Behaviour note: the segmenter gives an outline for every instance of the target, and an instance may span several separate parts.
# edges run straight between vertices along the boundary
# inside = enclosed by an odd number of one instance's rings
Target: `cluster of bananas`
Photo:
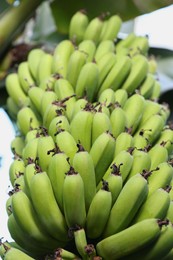
[[[69,39],[62,40],[57,46],[53,54],[48,53],[39,48],[31,50],[26,61],[20,64],[16,73],[9,74],[6,79],[6,88],[9,95],[7,102],[7,107],[10,114],[16,121],[20,134],[15,137],[11,144],[11,148],[14,154],[14,159],[10,166],[9,176],[12,187],[5,205],[8,216],[8,229],[15,242],[11,244],[7,242],[1,243],[0,253],[5,260],[22,259],[136,259],[172,259],[173,253],[173,191],[171,187],[173,183],[173,131],[172,124],[168,122],[170,111],[168,106],[158,102],[161,87],[156,75],[156,64],[148,58],[148,37],[130,34],[124,39],[115,42],[122,20],[116,15],[105,19],[97,17],[90,21],[84,11],[79,11],[72,17],[69,30]]]

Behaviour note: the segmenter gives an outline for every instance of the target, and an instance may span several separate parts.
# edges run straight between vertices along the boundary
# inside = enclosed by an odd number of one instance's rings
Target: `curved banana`
[[[102,107],[106,107],[105,106],[109,108],[109,110],[112,109],[113,104],[114,106],[115,100],[114,91],[110,88],[104,90],[103,91],[98,97],[98,103],[99,101],[102,106]]]
[[[18,158],[14,158],[14,159],[11,163],[9,167],[9,177],[11,185],[14,186],[14,183],[18,176],[24,173],[25,169],[25,165],[24,160],[20,157],[16,157]]]
[[[69,171],[66,174],[66,175],[63,186],[63,199],[64,213],[67,224],[69,228],[73,228],[77,225],[81,227],[85,227],[86,217],[85,201],[84,188],[84,184],[82,178],[79,173],[75,172],[74,168],[71,166]],[[73,195],[76,194],[76,196]]]
[[[124,131],[125,132],[120,133],[118,137],[116,138],[115,143],[114,157],[119,154],[122,150],[126,150],[130,148],[134,147],[134,143],[133,136],[131,133],[131,129],[130,132],[128,129]]]
[[[43,95],[45,92],[42,88],[35,86],[31,86],[33,87],[30,87],[27,93],[30,101],[35,109],[39,115],[41,115],[41,111],[40,113],[41,107],[41,102]]]
[[[77,227],[74,231],[74,238],[75,244],[77,251],[82,258],[83,259],[85,259],[87,257],[87,253],[86,249],[87,245],[87,240],[86,233],[84,228]]]
[[[18,259],[29,260],[34,260],[34,258],[29,256],[29,255],[24,252],[23,251],[13,247],[12,247],[8,249],[5,254],[4,259],[5,260],[14,260]]]
[[[65,39],[58,43],[54,50],[53,54],[52,65],[52,73],[55,73],[62,76],[62,77],[66,77],[68,64],[70,56],[74,52],[75,48],[75,47],[72,41],[68,39]]]
[[[148,194],[148,185],[147,180],[145,176],[139,173],[129,179],[123,187],[117,199],[112,207],[103,235],[103,237],[108,237],[121,231],[127,228],[134,217],[146,199]]]
[[[117,38],[117,36],[120,30],[122,24],[122,20],[119,15],[115,14],[116,15],[111,15],[107,20],[107,21],[106,25],[104,29],[104,33],[102,33],[100,37],[100,41],[106,40],[110,40],[115,41]]]
[[[36,137],[30,140],[26,143],[24,148],[23,149],[22,153],[22,157],[25,163],[27,163],[28,159],[36,160],[37,158],[37,153],[38,145],[39,137]]]
[[[10,117],[14,120],[16,120],[17,116],[17,114],[20,108],[15,102],[11,96],[8,96],[6,102],[6,109]]]
[[[65,219],[56,201],[50,180],[46,172],[41,171],[34,175],[31,180],[30,185],[30,192],[33,205],[36,212],[37,212],[38,218],[46,231],[50,236],[59,241],[66,241],[68,240],[67,231],[67,227]]]
[[[50,90],[46,90],[41,97],[40,102],[40,113],[43,119],[43,117],[47,108],[52,102],[57,101],[57,99],[58,99],[56,94],[55,92]]]
[[[27,94],[28,91],[30,87],[36,85],[34,80],[29,69],[29,66],[27,61],[24,61],[20,63],[18,67],[17,74],[18,72],[19,81],[24,92]]]
[[[37,79],[39,85],[41,82],[52,74],[52,70],[53,56],[52,54],[48,53],[45,52],[40,58],[38,65],[37,72]]]
[[[77,12],[74,13],[70,20],[69,29],[69,39],[71,39],[74,43],[78,44],[84,39],[84,35],[87,27],[89,23],[89,19],[85,10],[82,9]]]
[[[123,108],[128,98],[128,94],[126,90],[121,88],[117,90],[114,92],[114,95],[115,103],[117,103]]]
[[[165,162],[168,160],[168,152],[166,147],[165,146],[165,142],[161,142],[161,143],[156,144],[151,147],[148,152],[149,155],[151,159],[151,163],[150,168],[152,170],[156,168],[160,163]]]
[[[96,186],[100,182],[106,171],[113,159],[115,144],[115,140],[112,135],[108,132],[104,132],[99,136],[98,137],[93,144],[90,150],[90,154],[92,158],[94,163],[95,170]]]
[[[154,100],[158,100],[160,96],[161,92],[161,82],[160,81],[156,79],[155,82],[154,86],[153,87],[152,93],[150,97],[150,98]]]
[[[78,45],[78,49],[81,51],[82,51],[87,55],[86,60],[88,62],[93,62],[95,59],[95,55],[96,49],[97,51],[96,44],[95,45],[94,41],[87,39],[89,40],[84,40]]]
[[[25,145],[25,142],[23,136],[17,135],[12,139],[12,140],[10,144],[10,146],[11,150],[14,155],[18,155],[20,158],[22,155],[22,151]]]
[[[61,212],[63,212],[63,185],[65,178],[66,174],[69,170],[70,169],[70,165],[68,161],[68,156],[63,152],[61,152],[56,146],[55,151],[52,151],[52,156],[49,162],[49,167],[48,165],[47,173],[49,177],[56,200]]]
[[[111,40],[104,40],[100,41],[97,47],[95,52],[94,59],[97,63],[99,59],[102,58],[103,55],[109,52],[113,52],[113,54],[115,50],[115,46],[113,41]]]
[[[157,143],[158,144],[164,143],[164,146],[167,148],[168,154],[169,157],[172,153],[173,149],[173,129],[171,124],[169,124],[165,125],[165,126],[161,132],[160,135],[155,144]]]
[[[132,60],[132,65],[131,70],[128,76],[125,81],[122,85],[121,87],[127,91],[128,93],[132,94],[140,85],[147,75],[148,71],[148,67],[149,67],[147,58],[143,55],[141,54],[137,54],[131,58]]]
[[[89,102],[93,102],[95,100],[98,89],[99,74],[99,70],[97,65],[96,63],[91,61],[84,64],[78,76],[77,82],[76,83],[75,92],[78,98],[86,96],[86,97]]]
[[[64,115],[57,115],[56,117],[52,119],[49,125],[48,132],[49,135],[51,135],[55,142],[56,138],[57,133],[63,129],[63,130],[68,131],[70,130],[70,124],[66,116]]]
[[[111,113],[110,115],[111,131],[112,135],[116,138],[123,132],[124,132],[127,127],[127,116],[125,112],[121,106],[117,103],[114,106],[114,108]]]
[[[151,96],[153,92],[153,88],[155,83],[155,77],[152,75],[154,74],[148,73],[145,79],[142,83],[140,87],[139,88],[139,92],[143,97],[144,95],[145,99],[149,99]]]
[[[101,236],[106,225],[111,210],[112,202],[112,196],[110,190],[109,192],[109,187],[106,181],[103,181],[103,184],[101,189],[97,191],[97,192],[93,198],[88,211],[86,221],[86,232],[88,237],[92,239],[93,239],[97,238]],[[104,205],[104,209],[102,209],[101,205]]]
[[[39,63],[41,58],[45,53],[41,48],[37,48],[30,50],[27,58],[27,59],[29,70],[30,70],[33,77],[37,84],[38,84],[38,80],[37,76],[38,66]]]

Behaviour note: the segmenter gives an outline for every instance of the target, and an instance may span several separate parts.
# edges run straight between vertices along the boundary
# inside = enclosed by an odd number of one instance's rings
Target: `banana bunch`
[[[17,71],[8,75],[6,79],[6,88],[8,93],[7,108],[10,114],[16,122],[18,133],[11,143],[11,148],[14,158],[9,168],[9,177],[11,188],[6,204],[6,210],[8,217],[8,229],[15,243],[15,247],[1,242],[1,259],[34,259],[38,260],[47,259],[82,259],[86,260],[103,259],[137,259],[141,257],[146,260],[163,259],[171,254],[173,246],[173,193],[172,189],[173,177],[173,127],[169,120],[170,110],[166,103],[159,103],[159,98],[161,85],[156,76],[156,67],[148,56],[148,38],[131,34],[124,39],[115,41],[122,22],[119,16],[115,15],[111,16],[103,15],[89,20],[85,11],[81,10],[74,14],[71,20],[69,30],[69,39],[62,40],[56,47],[53,54],[47,53],[41,49],[35,49],[31,50],[26,61],[20,64]]]

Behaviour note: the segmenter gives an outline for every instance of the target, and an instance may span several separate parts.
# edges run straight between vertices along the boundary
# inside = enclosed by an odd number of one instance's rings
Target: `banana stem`
[[[31,16],[36,9],[41,3],[44,0],[24,0],[16,7],[10,6],[0,17],[0,59],[6,49],[13,40],[16,35],[21,29]]]

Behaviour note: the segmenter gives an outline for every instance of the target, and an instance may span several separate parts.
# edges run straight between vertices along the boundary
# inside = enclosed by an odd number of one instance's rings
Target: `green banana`
[[[82,40],[83,42],[85,32],[87,27],[89,23],[89,19],[85,10],[82,9],[77,12],[74,13],[70,20],[69,29],[69,39],[71,39],[74,43],[79,44]]]
[[[172,189],[171,190],[169,194],[170,194],[170,200],[171,198],[170,203],[170,204],[165,218],[168,219],[172,224],[173,220],[173,202],[171,193]]]
[[[99,89],[99,91],[98,96],[104,90],[108,88],[112,88],[115,91],[121,87],[124,81],[128,76],[130,72],[132,64],[131,58],[129,56],[123,55],[119,55],[117,54],[116,56],[117,58],[115,63],[107,75],[105,79],[101,85]]]
[[[76,140],[75,139],[73,135],[69,132],[65,130],[61,129],[60,129],[58,133],[56,134],[55,141],[56,144],[62,152],[64,152],[69,158],[70,162],[72,162],[74,156],[78,149]]]
[[[65,248],[58,248],[55,250],[54,257],[57,257],[54,259],[66,259],[71,260],[69,259],[75,260],[73,259],[78,260],[78,256],[75,254],[69,251],[64,249]]]
[[[12,139],[12,140],[10,144],[10,146],[11,150],[14,155],[18,155],[20,158],[22,155],[22,151],[25,145],[25,142],[23,136],[17,135]]]
[[[87,251],[85,249],[87,246],[87,242],[86,233],[84,228],[77,227],[73,234],[74,234],[74,238],[75,244],[77,251],[82,258],[83,259],[85,259],[87,256]]]
[[[104,40],[100,41],[97,47],[95,52],[94,59],[97,63],[99,59],[105,54],[109,52],[114,52],[115,50],[115,46],[113,41],[111,40]]]
[[[154,100],[158,100],[161,94],[161,82],[160,81],[156,79],[155,82],[154,86],[153,87],[152,93],[150,98]]]
[[[25,163],[27,162],[29,158],[35,160],[37,159],[37,153],[38,145],[39,137],[36,137],[28,141],[23,149],[22,153],[22,157]]]
[[[89,151],[91,147],[92,141],[92,124],[94,115],[93,111],[93,107],[91,104],[87,104],[84,109],[77,112],[70,123],[70,130],[72,135],[77,143],[80,142],[84,148],[85,150]]]
[[[82,51],[83,52],[87,55],[86,60],[88,62],[93,62],[95,59],[95,55],[96,49],[97,51],[96,44],[93,42],[95,41],[89,40],[83,40],[78,46],[78,50]]]
[[[125,112],[121,106],[120,107],[119,103],[115,103],[114,108],[111,113],[110,115],[111,131],[112,135],[116,138],[123,132],[124,132],[127,127],[127,117]]]
[[[22,190],[19,190],[12,195],[12,201],[11,205],[12,207],[12,211],[14,215],[14,217],[17,223],[23,231],[24,232],[31,238],[41,243],[43,247],[49,248],[50,245],[52,249],[53,249],[57,247],[59,245],[58,241],[52,238],[46,233],[44,228],[41,224],[36,213],[32,203],[27,196]]]
[[[58,132],[62,129],[66,131],[69,131],[70,129],[70,124],[66,116],[59,114],[61,115],[57,115],[55,118],[54,117],[51,121],[49,125],[48,132],[48,133],[54,140],[54,141],[56,140],[56,136]]]
[[[149,48],[149,44],[148,37],[146,36],[136,36],[134,40],[132,42],[129,49],[130,54],[136,55],[134,54],[139,53],[145,56],[147,55]]]
[[[156,190],[148,197],[139,210],[135,216],[132,222],[133,224],[141,221],[145,219],[152,218],[164,219],[166,216],[170,203],[170,198],[169,193],[170,187],[164,189],[162,188],[160,188]]]
[[[35,258],[31,257],[25,253],[23,251],[13,247],[12,247],[8,249],[7,250],[5,254],[4,259],[5,260],[14,260],[18,259],[29,260],[35,260],[33,259]]]
[[[110,118],[107,114],[99,110],[100,111],[95,112],[93,117],[91,133],[92,141],[91,140],[92,144],[92,146],[95,141],[101,134],[105,132],[109,132],[112,133],[112,127],[111,123]]]
[[[60,74],[56,73],[52,73],[52,74],[43,79],[40,83],[38,87],[41,89],[46,91],[47,90],[54,90],[54,85],[56,81],[57,80],[62,77]]]
[[[87,100],[90,102],[94,101],[98,88],[99,75],[99,71],[98,67],[96,63],[91,61],[84,64],[78,76],[77,82],[76,83],[75,92],[78,98],[85,96],[86,96]]]
[[[32,177],[37,173],[37,169],[39,169],[39,167],[33,159],[29,158],[28,160],[28,164],[25,166],[24,177],[25,187],[26,193],[29,198],[30,200],[31,198],[30,189],[30,185]]]
[[[23,174],[25,170],[25,165],[24,161],[21,157],[17,157],[10,163],[9,170],[9,177],[11,185],[14,186],[14,183],[16,179],[19,175]]]
[[[45,91],[41,97],[40,102],[40,113],[42,117],[43,117],[47,108],[52,102],[57,101],[58,98],[57,97],[56,93],[54,91],[48,90],[46,91]]]
[[[114,157],[119,154],[122,150],[126,150],[132,147],[134,147],[134,143],[133,136],[131,133],[131,129],[126,129],[124,132],[120,133],[118,137],[116,138],[115,143]]]
[[[20,107],[16,104],[11,96],[8,96],[6,102],[6,109],[10,117],[14,120],[16,120],[18,111],[19,111]]]
[[[117,103],[123,108],[128,98],[128,94],[126,90],[121,88],[117,90],[114,92],[114,95],[115,103]]]
[[[95,17],[90,20],[85,30],[83,37],[84,40],[93,40],[97,46],[98,42],[99,44],[99,39],[102,29],[104,21],[102,16],[97,16],[99,17]]]
[[[133,144],[135,148],[139,150],[142,149],[142,150],[145,149],[149,149],[150,145],[151,145],[146,137],[145,138],[144,131],[143,131],[139,132],[139,133],[135,135],[133,139],[134,139],[134,143]]]
[[[12,99],[16,105],[20,108],[24,106],[29,104],[29,100],[27,95],[24,92],[19,81],[19,77],[17,73],[13,72],[15,73],[10,73],[6,78],[5,82],[6,90],[8,94]]]
[[[41,101],[43,96],[45,92],[44,90],[36,86],[31,86],[33,87],[30,87],[27,93],[29,98],[30,102],[35,109],[39,115],[41,115],[40,111],[41,107]]]
[[[30,107],[26,106],[22,108],[21,108],[18,113],[17,116],[17,122],[16,122],[19,129],[21,133],[25,136],[30,129],[33,128],[38,128],[41,124],[41,123],[38,118],[34,111],[30,108]]]
[[[125,37],[121,39],[117,42],[116,41],[115,48],[116,52],[118,52],[122,49],[124,49],[122,48],[128,49],[130,48],[132,43],[136,38],[136,34],[134,32],[130,32],[130,33],[125,36]]]
[[[79,173],[76,172],[72,166],[71,166],[69,171],[66,174],[66,175],[63,186],[63,199],[64,213],[67,224],[70,229],[70,227],[74,227],[77,225],[81,227],[84,227],[86,220],[85,198],[84,191],[84,184],[82,178]],[[73,195],[76,194],[76,196]]]
[[[77,49],[75,49],[73,53],[70,55],[67,67],[66,79],[68,80],[75,90],[78,77],[79,74],[83,66],[86,62],[87,54],[84,52]]]
[[[147,150],[145,149],[134,149],[133,154],[132,152],[133,158],[133,163],[127,178],[126,180],[130,179],[133,176],[138,173],[140,173],[144,170],[148,171],[149,169],[150,171],[151,163],[151,158]]]
[[[73,106],[71,113],[71,117],[69,121],[72,121],[73,117],[78,113],[76,112],[80,112],[79,111],[84,109],[88,102],[86,98],[84,97],[80,98],[78,98]]]
[[[165,142],[161,142],[161,143],[156,144],[151,147],[148,152],[149,155],[151,159],[151,163],[150,168],[152,170],[156,168],[160,163],[165,162],[168,160],[168,152],[166,147],[165,146]]]
[[[41,57],[42,56],[46,53],[40,48],[35,48],[31,50],[28,55],[27,60],[29,69],[31,72],[32,76],[36,82],[37,84],[38,82],[37,75],[38,65],[40,61]]]
[[[115,146],[115,140],[112,135],[108,132],[103,132],[95,141],[92,146],[90,150],[90,154],[92,158],[94,163],[95,171],[96,185],[98,185],[110,164],[113,159],[114,150]]]
[[[98,103],[99,101],[101,105],[104,106],[108,107],[108,108],[110,107],[111,109],[111,105],[112,107],[115,101],[114,91],[110,88],[109,88],[107,89],[106,89],[102,92],[98,98]]]
[[[106,25],[104,29],[105,30],[104,33],[102,33],[100,37],[100,41],[106,40],[110,40],[115,41],[117,38],[117,36],[121,28],[122,22],[122,20],[119,15],[115,14],[113,15],[111,15],[108,19]]]
[[[147,75],[148,71],[148,67],[149,67],[147,58],[144,55],[140,54],[136,54],[135,56],[131,58],[132,60],[132,65],[131,70],[128,76],[124,82],[121,87],[127,91],[129,94],[134,93],[134,92],[140,85]]]
[[[56,201],[50,180],[46,172],[41,171],[34,175],[31,180],[30,185],[30,192],[33,205],[36,212],[37,212],[38,218],[44,227],[47,233],[52,237],[58,241],[66,241],[68,240],[67,231],[67,227],[65,219]]]
[[[160,163],[155,170],[152,171],[148,179],[149,196],[156,190],[159,188],[164,188],[168,185],[169,186],[171,182],[173,175],[173,168],[171,164],[171,163],[165,161],[165,162]],[[163,177],[164,175],[164,179]]]
[[[63,152],[62,152],[56,147],[52,152],[52,156],[49,162],[49,167],[48,165],[47,173],[49,177],[56,200],[61,212],[63,212],[63,185],[66,174],[69,170],[70,168],[70,164],[69,164],[67,155]]]
[[[129,179],[123,187],[117,199],[112,207],[103,235],[103,237],[107,237],[117,233],[127,228],[134,217],[146,199],[148,194],[148,186],[147,179],[146,175],[138,173]]]
[[[29,69],[29,66],[27,61],[24,61],[20,63],[18,67],[17,74],[18,72],[19,81],[24,92],[27,94],[28,91],[30,87],[35,85],[35,82],[33,78]]]
[[[62,77],[66,77],[68,63],[71,55],[74,52],[75,48],[75,47],[72,41],[68,39],[65,39],[58,43],[54,50],[53,54],[52,67],[52,72],[62,76]]]
[[[38,161],[39,165],[43,171],[46,171],[48,167],[51,156],[50,151],[55,148],[55,143],[52,137],[48,135],[47,130],[45,129],[43,129],[43,136],[40,136],[38,139],[37,149],[37,153]]]
[[[37,78],[38,84],[39,84],[48,77],[52,74],[52,70],[53,56],[52,54],[48,53],[45,52],[40,58],[38,65],[37,72]]]
[[[93,198],[88,211],[86,221],[86,232],[88,237],[92,239],[93,239],[97,238],[101,236],[106,225],[111,210],[112,202],[112,196],[110,190],[109,192],[109,187],[106,181],[103,181],[102,188],[99,190],[97,192]],[[104,205],[104,209],[101,208],[101,205]]]
[[[124,112],[125,110],[127,121],[127,128],[132,129],[131,131],[132,135],[136,130],[137,129],[139,124],[142,117],[143,112],[145,109],[145,98],[141,95],[137,93],[134,94],[128,98],[123,108]]]
[[[86,211],[87,212],[93,198],[96,192],[96,186],[95,169],[93,159],[91,155],[88,151],[84,150],[82,146],[79,143],[78,148],[78,150],[74,156],[72,162],[72,166],[74,167],[75,171],[79,173],[81,176],[83,180],[84,186],[85,201]]]
[[[149,99],[151,96],[153,91],[153,87],[155,83],[155,77],[152,75],[154,74],[148,73],[145,79],[142,83],[140,87],[139,88],[139,92],[143,97],[144,95],[145,99]]]
[[[142,221],[131,226],[98,242],[96,246],[96,249],[99,255],[100,256],[106,259],[111,259],[109,260],[118,259],[128,256],[127,257],[131,254],[157,240],[161,232],[161,228],[165,223],[165,221],[162,221],[154,218],[150,218]]]
[[[172,126],[171,124],[167,124],[163,129],[160,134],[160,136],[157,140],[155,144],[164,143],[164,145],[167,149],[169,157],[172,153],[173,149],[173,131]]]

